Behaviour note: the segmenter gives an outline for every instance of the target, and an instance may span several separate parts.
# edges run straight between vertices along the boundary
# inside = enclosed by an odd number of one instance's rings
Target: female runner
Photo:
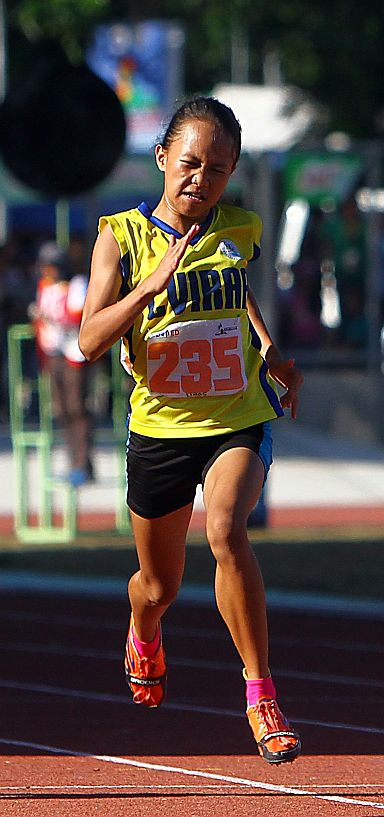
[[[231,109],[209,96],[186,101],[176,112],[155,152],[157,166],[164,175],[164,192],[153,210],[145,203],[125,212],[101,217],[92,259],[91,274],[80,333],[80,348],[87,359],[94,362],[120,338],[124,339],[122,362],[135,379],[130,411],[127,462],[128,500],[140,569],[130,578],[128,590],[132,613],[128,634],[125,659],[126,677],[136,703],[155,708],[163,702],[166,685],[166,661],[161,635],[161,618],[177,594],[184,570],[185,543],[197,485],[202,482],[209,544],[216,561],[215,590],[217,605],[243,662],[248,718],[260,755],[271,764],[291,761],[300,753],[300,739],[280,710],[269,668],[265,595],[259,567],[247,537],[247,519],[258,500],[272,460],[271,421],[282,415],[285,407],[296,417],[299,390],[303,379],[293,360],[283,361],[268,332],[247,279],[247,264],[260,253],[261,222],[257,214],[219,202],[240,155],[241,129]],[[280,401],[275,381],[287,389]]]

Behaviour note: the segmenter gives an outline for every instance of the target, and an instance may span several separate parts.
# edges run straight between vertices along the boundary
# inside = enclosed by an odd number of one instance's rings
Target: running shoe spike
[[[262,698],[256,705],[248,707],[246,714],[258,748],[259,753],[267,762],[276,764],[293,761],[301,752],[301,742],[299,734],[291,727],[275,700]]]

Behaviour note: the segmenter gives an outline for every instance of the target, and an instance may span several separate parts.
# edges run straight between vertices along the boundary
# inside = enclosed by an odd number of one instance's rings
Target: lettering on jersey
[[[211,311],[215,309],[223,309],[223,295],[221,288],[220,276],[217,270],[211,269],[213,270],[201,270],[199,274],[203,292],[203,310]]]
[[[158,318],[160,318],[164,316],[166,312],[166,308],[164,305],[160,305],[156,307],[155,306],[154,300],[151,300],[148,306],[148,319],[151,320]]]
[[[168,286],[168,298],[173,310],[174,314],[178,315],[185,311],[188,297],[188,292],[185,272],[173,276]],[[177,287],[175,286],[177,281]]]
[[[225,292],[225,300],[226,304],[225,308],[238,308],[245,307],[246,303],[246,291],[244,291],[245,277],[245,269],[238,270],[237,268],[225,268],[222,272],[224,280]]]
[[[169,303],[175,315],[180,315],[189,307],[191,312],[198,312],[245,308],[247,291],[246,270],[231,267],[218,271],[214,269],[204,270],[192,270],[187,274],[183,272],[175,273],[168,286],[167,293]],[[161,319],[166,313],[166,307],[163,303],[156,306],[153,299],[148,306],[148,320]]]
[[[196,312],[200,311],[200,293],[198,279],[197,274],[195,270],[190,270],[188,278],[190,288],[191,306],[191,311]]]

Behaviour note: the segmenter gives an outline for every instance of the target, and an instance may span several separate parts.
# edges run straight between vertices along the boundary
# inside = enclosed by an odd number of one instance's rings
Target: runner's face
[[[168,148],[156,145],[156,158],[159,169],[165,173],[163,204],[169,212],[169,221],[171,216],[184,220],[186,224],[195,222],[200,223],[207,217],[211,207],[216,204],[223,192],[236,163],[234,144],[231,136],[219,128],[211,120],[194,120],[186,123],[181,131]]]

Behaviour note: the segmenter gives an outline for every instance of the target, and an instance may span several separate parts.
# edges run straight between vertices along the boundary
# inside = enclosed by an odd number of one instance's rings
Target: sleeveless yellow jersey
[[[246,306],[248,262],[260,253],[261,221],[257,214],[229,205],[216,205],[189,246],[166,291],[157,296],[136,319],[122,343],[122,363],[133,376],[136,384],[131,397],[130,428],[137,433],[158,438],[202,436],[225,433],[275,418],[283,414],[275,386],[268,374],[267,366],[259,352],[260,342],[250,323]],[[100,232],[108,223],[120,247],[123,280],[121,298],[155,270],[167,250],[170,234],[181,237],[173,228],[156,218],[146,203],[142,203],[139,207],[113,215],[101,217],[99,225]]]

